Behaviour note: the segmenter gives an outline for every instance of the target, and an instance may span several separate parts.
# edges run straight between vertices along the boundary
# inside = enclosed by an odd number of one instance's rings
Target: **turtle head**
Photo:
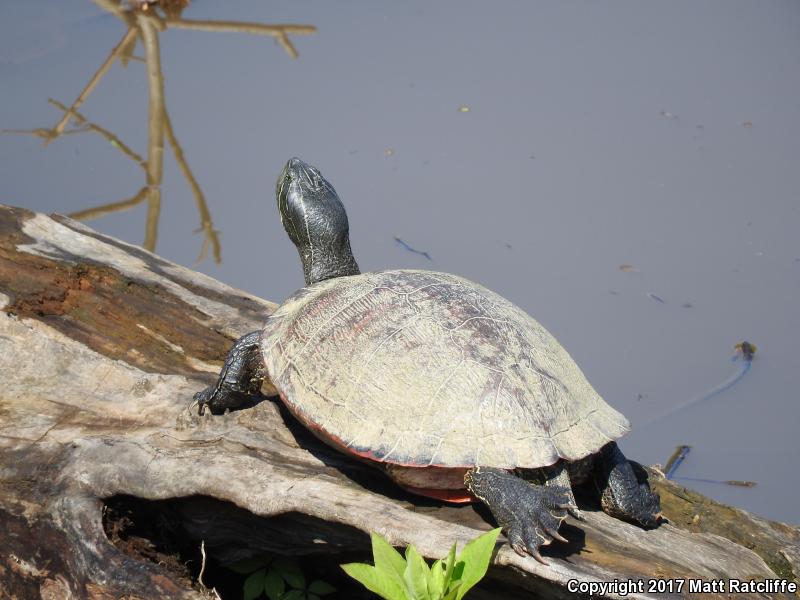
[[[359,270],[351,250],[349,240],[349,226],[346,211],[333,186],[323,177],[318,169],[297,158],[290,158],[278,179],[276,193],[279,212],[284,228],[300,254],[307,286],[334,277],[359,274]]]

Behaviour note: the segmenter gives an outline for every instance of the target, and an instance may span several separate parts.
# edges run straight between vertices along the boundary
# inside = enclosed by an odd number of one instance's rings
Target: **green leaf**
[[[247,577],[243,585],[243,594],[244,600],[253,600],[261,595],[264,590],[264,584],[266,572],[266,569],[260,569]]]
[[[297,589],[304,590],[306,586],[306,581],[304,576],[302,573],[298,574],[292,573],[283,573],[283,579],[292,587]]]
[[[403,581],[403,577],[406,567],[406,562],[400,553],[378,534],[372,531],[371,536],[373,554],[375,566],[378,570],[392,576],[399,585],[404,585]]]
[[[406,550],[406,567],[403,575],[405,583],[406,591],[411,600],[430,600],[430,596],[428,592],[428,581],[430,577],[430,569],[425,561],[418,552],[413,545],[409,545]]]
[[[371,565],[359,563],[341,564],[341,568],[351,577],[357,580],[369,590],[378,595],[386,600],[407,600],[407,597],[401,586],[397,584],[391,576],[379,570],[375,567]]]
[[[451,589],[450,583],[455,579],[459,579],[461,577],[453,578],[453,572],[455,564],[456,552],[456,544],[454,543],[451,548],[446,558],[444,563],[445,569],[445,589],[447,590]]]
[[[464,564],[463,571],[459,578],[461,582],[456,599],[460,600],[486,573],[494,550],[496,541],[501,529],[497,528],[471,541],[464,547],[459,555],[458,560]]]
[[[458,596],[459,591],[462,581],[455,581],[450,586],[442,600],[455,600]]]
[[[285,584],[281,572],[275,568],[271,568],[266,574],[264,585],[264,592],[269,600],[281,600],[285,590]]]
[[[267,556],[260,556],[237,561],[225,567],[239,574],[250,574],[263,567],[265,567],[271,562],[271,557]]]
[[[428,580],[428,591],[432,600],[440,600],[444,594],[446,588],[445,571],[441,560],[436,560],[430,568],[430,576]]]
[[[295,589],[288,592],[281,597],[281,600],[303,600],[305,597],[305,592],[302,590]]]
[[[463,561],[457,561],[454,566],[452,573],[452,581],[460,581],[463,575],[465,564]]]
[[[282,558],[280,559],[276,559],[273,563],[273,569],[277,571],[290,586],[294,588],[304,590],[306,585],[306,581],[297,561]]]
[[[327,595],[332,593],[336,591],[335,587],[324,581],[320,580],[314,580],[308,587],[308,592],[321,596]]]

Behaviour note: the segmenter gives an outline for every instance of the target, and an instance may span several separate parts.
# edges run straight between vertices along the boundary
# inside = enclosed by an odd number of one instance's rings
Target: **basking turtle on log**
[[[451,502],[483,501],[504,530],[514,550],[543,562],[539,547],[564,538],[557,531],[568,513],[582,519],[570,486],[588,479],[595,483],[605,513],[652,528],[660,519],[659,496],[650,489],[646,476],[628,462],[614,441],[629,430],[628,420],[600,397],[569,355],[544,327],[511,302],[482,286],[455,275],[421,270],[393,270],[362,274],[351,252],[347,214],[333,187],[316,168],[294,157],[284,167],[277,184],[277,201],[282,223],[301,257],[306,286],[290,297],[270,316],[264,328],[241,337],[229,353],[216,384],[195,395],[201,414],[207,406],[214,415],[247,403],[268,377],[293,415],[322,440],[345,453],[383,469],[398,484],[411,492]],[[534,473],[528,481],[519,475]]]

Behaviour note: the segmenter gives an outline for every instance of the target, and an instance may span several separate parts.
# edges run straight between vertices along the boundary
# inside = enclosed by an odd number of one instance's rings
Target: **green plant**
[[[269,600],[317,600],[337,590],[332,586],[324,581],[318,579],[308,583],[297,561],[289,559],[266,556],[240,561],[228,567],[243,575],[249,574],[243,585],[243,600],[254,600],[264,595]]]
[[[355,563],[341,565],[345,572],[373,592],[386,600],[460,600],[486,573],[501,528],[497,528],[478,537],[467,543],[457,558],[455,543],[445,558],[435,561],[430,567],[412,544],[406,548],[405,558],[383,538],[375,532],[371,534],[374,565]]]

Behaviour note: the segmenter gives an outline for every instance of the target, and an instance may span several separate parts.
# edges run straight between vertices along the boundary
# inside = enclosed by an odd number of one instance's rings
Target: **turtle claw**
[[[568,502],[569,503],[563,503],[558,505],[558,508],[566,510],[569,515],[580,521],[586,521],[586,517],[580,509],[572,503]]]
[[[527,553],[538,562],[545,566],[550,566],[550,563],[543,558],[539,552],[538,549],[534,549],[531,551]]]
[[[583,512],[576,507],[573,507],[567,510],[571,516],[579,521],[584,522],[587,520]]]
[[[510,532],[508,534],[508,540],[510,545],[515,552],[520,556],[524,557],[528,555],[528,550],[526,545],[521,535],[518,534],[514,535]]]
[[[546,566],[550,565],[541,555],[538,549],[540,545],[547,545],[540,542],[526,542],[518,531],[510,532],[508,534],[509,543],[514,551],[520,556],[525,557],[529,556],[533,558],[538,562]]]
[[[535,550],[529,554],[540,563],[545,566],[550,566],[550,563],[545,560],[538,551],[539,550]]]
[[[546,528],[545,530],[548,535],[553,539],[562,542],[568,543],[570,541],[560,534],[558,532],[556,529],[552,529]]]
[[[194,394],[193,399],[194,400],[193,404],[197,404],[198,415],[203,416],[205,413],[205,409],[210,402],[213,395],[214,388],[208,387],[203,390],[198,392]]]

